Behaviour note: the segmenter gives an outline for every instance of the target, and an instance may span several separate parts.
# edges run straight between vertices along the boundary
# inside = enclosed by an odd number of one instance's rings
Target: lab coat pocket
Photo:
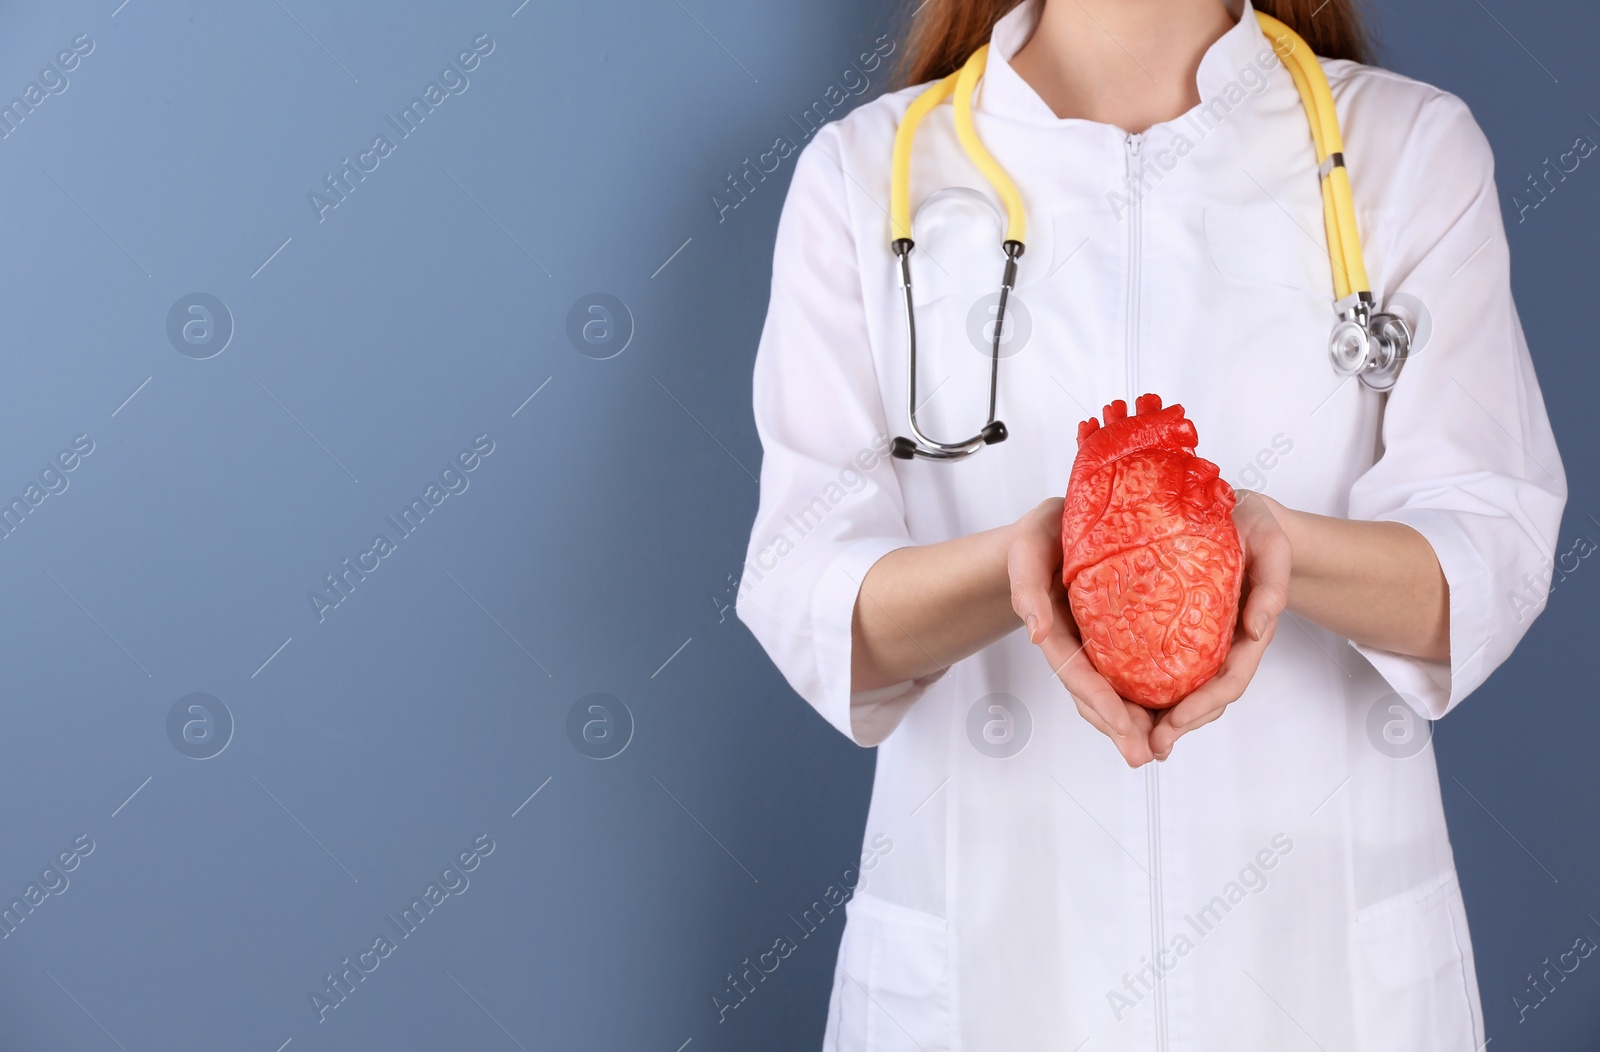
[[[947,921],[870,895],[858,893],[851,899],[840,950],[836,986],[835,1040],[827,1045],[829,1052],[946,1052],[952,1048],[952,998]]]
[[[1249,285],[1292,289],[1333,298],[1334,287],[1321,212],[1293,218],[1271,200],[1245,205],[1208,204],[1205,209],[1204,222],[1207,247],[1213,266],[1224,277]]]
[[[1454,873],[1446,873],[1425,885],[1358,911],[1353,918],[1353,961],[1362,1013],[1362,1032],[1359,1047],[1369,1052],[1477,1052],[1481,1019],[1462,897]]]

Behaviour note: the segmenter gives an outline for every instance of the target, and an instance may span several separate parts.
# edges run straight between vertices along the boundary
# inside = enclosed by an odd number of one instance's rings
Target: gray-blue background
[[[889,4],[735,2],[364,4],[265,0],[239,5],[71,0],[8,7],[0,22],[0,99],[11,98],[81,34],[94,48],[0,145],[4,382],[0,387],[0,498],[18,496],[82,433],[94,448],[0,545],[4,621],[1,898],[9,903],[82,834],[96,847],[0,946],[0,1049],[674,1049],[809,1049],[819,1044],[839,924],[823,925],[722,1024],[711,999],[855,861],[873,765],[792,695],[729,609],[758,492],[748,376],[765,306],[772,238],[793,159],[720,218],[711,195],[777,137],[895,23]],[[1435,736],[1495,1050],[1591,1048],[1600,1028],[1600,963],[1587,963],[1520,1024],[1511,1002],[1543,960],[1600,931],[1595,661],[1600,560],[1587,559],[1562,583],[1521,649]],[[1600,132],[1600,14],[1591,3],[1400,2],[1384,5],[1387,65],[1463,95],[1494,143],[1515,264],[1515,291],[1573,486],[1561,546],[1600,535],[1594,452],[1600,157],[1588,159],[1520,224],[1509,197],[1544,160]],[[322,1024],[308,998],[483,833],[496,848]],[[622,700],[636,725],[628,748],[603,762],[580,753],[567,729],[573,703],[597,691]],[[197,291],[219,297],[235,325],[227,349],[204,360],[179,353],[167,332],[168,309]],[[175,702],[197,691],[219,698],[236,724],[226,750],[205,761],[181,753],[166,729]],[[604,361],[578,352],[568,335],[569,310],[597,291],[621,298],[632,317],[630,342]],[[384,122],[484,33],[494,44],[462,90],[404,139]],[[387,524],[481,434],[494,448],[409,538]],[[382,531],[397,547],[320,622],[306,597]],[[321,221],[306,196],[383,132],[397,147]]]

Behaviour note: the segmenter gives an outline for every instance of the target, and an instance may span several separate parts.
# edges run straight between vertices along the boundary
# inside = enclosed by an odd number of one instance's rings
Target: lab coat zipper
[[[1142,183],[1143,165],[1141,152],[1142,134],[1131,134],[1126,138],[1128,184],[1127,191],[1131,204],[1127,215],[1129,234],[1129,279],[1126,303],[1126,376],[1127,388],[1124,394],[1130,405],[1138,396],[1138,375],[1137,364],[1139,308],[1141,218],[1143,188]]]
[[[1153,763],[1146,766],[1146,777],[1151,943],[1154,988],[1153,1005],[1155,1045],[1158,1052],[1168,1052],[1166,989],[1160,962],[1164,946],[1162,853],[1160,830],[1160,786],[1158,766]],[[1126,399],[1131,404],[1140,394],[1138,365],[1143,185],[1142,133],[1134,133],[1126,137],[1126,155],[1130,209],[1127,216],[1129,225],[1129,248],[1126,338]]]
[[[1156,762],[1146,764],[1146,782],[1151,925],[1151,959],[1153,974],[1153,1005],[1155,1048],[1160,1052],[1168,1052],[1167,1018],[1167,1000],[1161,954],[1165,945],[1163,914],[1163,884],[1159,766]]]

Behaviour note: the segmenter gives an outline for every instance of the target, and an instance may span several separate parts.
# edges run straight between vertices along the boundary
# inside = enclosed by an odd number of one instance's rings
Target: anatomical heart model
[[[1133,417],[1121,399],[1104,408],[1104,427],[1093,418],[1079,424],[1079,446],[1065,499],[1062,528],[1063,576],[1071,609],[1092,664],[1123,698],[1151,708],[1166,708],[1185,697],[1215,674],[1229,651],[1237,618],[1242,574],[1241,544],[1231,516],[1236,496],[1213,463],[1195,455],[1197,431],[1178,403],[1164,408],[1156,394],[1138,396]]]

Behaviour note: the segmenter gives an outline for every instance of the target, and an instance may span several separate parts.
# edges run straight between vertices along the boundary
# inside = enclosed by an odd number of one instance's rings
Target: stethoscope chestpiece
[[[1384,312],[1373,316],[1370,336],[1372,344],[1371,361],[1361,378],[1369,387],[1378,391],[1386,391],[1392,388],[1409,354],[1413,341],[1412,329],[1403,318],[1395,314]]]
[[[1331,362],[1335,373],[1346,378],[1356,374],[1366,365],[1370,351],[1370,340],[1366,329],[1358,322],[1346,319],[1336,323],[1330,336],[1329,351]]]
[[[1335,372],[1342,377],[1357,376],[1371,391],[1386,392],[1393,387],[1412,347],[1413,334],[1409,324],[1399,315],[1387,312],[1369,314],[1370,302],[1366,293],[1360,293],[1362,299],[1349,307],[1333,328],[1329,343],[1330,359]]]

